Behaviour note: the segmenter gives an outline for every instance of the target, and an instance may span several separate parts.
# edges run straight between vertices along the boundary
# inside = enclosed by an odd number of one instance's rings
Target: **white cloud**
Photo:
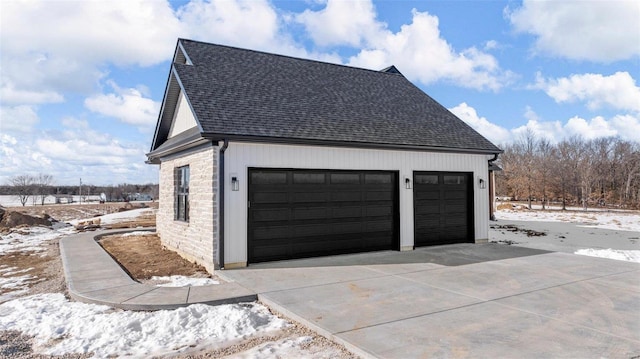
[[[2,83],[0,86],[0,98],[3,104],[32,104],[55,103],[64,101],[64,98],[61,94],[54,91],[21,90],[17,90],[11,82],[2,79]]]
[[[7,1],[2,3],[0,15],[2,52],[1,56],[3,84],[3,94],[8,91],[19,98],[14,100],[24,103],[56,102],[61,100],[60,92],[67,91],[87,92],[91,90],[105,73],[103,66],[110,64],[121,66],[137,65],[142,66],[153,65],[170,58],[181,25],[167,1],[74,1],[68,2],[46,1]]]
[[[191,39],[276,53],[293,56],[337,63],[341,62],[340,56],[332,53],[320,53],[307,51],[302,45],[296,43],[288,32],[284,31],[283,24],[287,16],[280,16],[274,7],[267,0],[212,0],[208,1],[198,0],[193,0],[179,9],[176,14],[182,25],[182,36]]]
[[[500,48],[501,45],[495,40],[489,40],[485,42],[484,50],[486,51]]]
[[[70,129],[60,132],[41,132],[35,133],[30,136],[13,136],[5,134],[0,135],[0,156],[2,160],[2,170],[0,174],[0,183],[6,183],[12,176],[24,174],[33,174],[42,173],[51,174],[57,184],[75,184],[81,176],[84,183],[97,185],[106,184],[115,184],[134,181],[141,183],[152,182],[157,182],[158,176],[158,167],[144,164],[145,158],[146,146],[138,143],[132,143],[122,142],[105,133],[101,133],[85,128]],[[73,121],[67,121],[67,125],[71,125]]]
[[[568,77],[553,79],[544,79],[538,72],[536,82],[536,84],[532,87],[542,89],[558,103],[581,101],[586,103],[589,109],[596,110],[606,105],[615,109],[640,112],[640,87],[636,86],[635,81],[628,72],[617,72],[609,76],[604,76],[600,74],[575,74]]]
[[[592,139],[602,137],[606,137],[619,135],[619,129],[614,128],[613,123],[604,119],[603,117],[599,116],[595,117],[588,121],[575,115],[574,117],[570,118],[564,128],[571,134],[578,135],[586,139]]]
[[[70,117],[64,117],[61,122],[63,126],[72,129],[89,129],[89,125],[88,121],[84,120],[80,120]]]
[[[308,33],[316,44],[323,46],[348,45],[354,47],[358,47],[368,44],[369,40],[378,37],[386,28],[386,24],[376,21],[376,12],[373,3],[369,1],[333,1],[329,0],[324,9],[318,11],[306,10],[302,13],[295,16],[295,20],[305,26]]]
[[[479,116],[474,108],[464,103],[449,110],[495,144],[507,143],[530,131],[539,138],[545,138],[554,143],[574,135],[580,136],[586,139],[593,139],[603,137],[618,136],[622,139],[632,141],[640,142],[640,117],[631,115],[617,115],[609,119],[599,116],[594,117],[589,120],[575,116],[563,122],[558,120],[554,121],[542,121],[533,109],[527,106],[522,116],[527,120],[527,124],[514,128],[508,129],[493,123],[484,117]]]
[[[523,5],[515,10],[505,9],[505,14],[517,32],[524,32],[532,34],[536,37],[535,51],[571,59],[604,62],[609,62],[628,59],[640,55],[640,31],[638,31],[638,22],[640,18],[640,1],[546,1],[524,0]]]
[[[493,142],[495,144],[501,144],[509,141],[511,135],[508,130],[489,121],[484,117],[479,116],[474,108],[464,103],[462,103],[457,106],[449,110],[469,125],[486,138]]]
[[[381,69],[393,64],[405,75],[410,79],[426,84],[442,81],[452,82],[459,86],[478,89],[498,90],[511,81],[514,76],[511,72],[502,70],[495,57],[472,47],[458,52],[444,39],[440,35],[438,18],[426,12],[413,11],[411,24],[401,26],[400,31],[396,33],[386,30],[380,31],[373,37],[367,39],[368,46],[357,54],[349,59],[349,65],[358,66],[373,69]]]
[[[255,48],[273,43],[278,33],[278,18],[276,12],[267,1],[260,0],[252,1],[245,0],[235,1],[226,1],[214,0],[210,1],[194,0],[179,8],[177,15],[185,27],[187,32],[191,38],[212,41],[227,44],[237,44],[244,43],[243,47]]]
[[[25,133],[30,133],[39,122],[39,117],[35,110],[32,106],[20,105],[19,106],[9,107],[4,106],[0,107],[0,129],[4,133],[14,132]]]
[[[136,126],[142,129],[148,128],[152,126],[156,123],[160,105],[161,104],[149,98],[144,97],[141,91],[135,88],[122,89],[114,81],[107,81],[114,91],[114,93],[96,95],[86,99],[84,103],[87,108],[92,111],[106,116],[115,118],[124,123]]]

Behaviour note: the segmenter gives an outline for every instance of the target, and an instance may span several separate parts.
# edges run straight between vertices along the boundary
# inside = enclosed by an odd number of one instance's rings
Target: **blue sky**
[[[95,185],[158,182],[158,168],[144,163],[149,150],[177,37],[180,37],[378,70],[393,64],[412,82],[496,144],[506,144],[522,135],[527,129],[554,142],[576,134],[588,139],[612,135],[640,143],[640,7],[637,1],[245,1],[238,0],[216,1],[26,1],[4,0],[0,2],[0,183],[18,174],[51,173],[58,184],[90,183]]]

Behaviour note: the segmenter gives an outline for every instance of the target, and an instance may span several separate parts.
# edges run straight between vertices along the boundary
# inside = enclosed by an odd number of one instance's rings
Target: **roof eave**
[[[198,128],[193,128],[177,136],[170,142],[166,142],[156,149],[146,154],[148,159],[145,163],[152,164],[159,164],[162,157],[174,154],[211,142],[211,140],[202,136]]]
[[[214,133],[202,133],[202,137],[206,138],[212,141],[219,141],[226,139],[239,142],[250,142],[265,143],[322,146],[360,148],[370,149],[401,150],[457,153],[476,154],[499,154],[504,152],[500,149],[485,149],[463,148],[428,146],[409,145],[397,144],[346,141],[309,139],[260,136]]]

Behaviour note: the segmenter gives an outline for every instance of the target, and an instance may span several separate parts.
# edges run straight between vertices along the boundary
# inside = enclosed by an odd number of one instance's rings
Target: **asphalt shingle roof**
[[[302,59],[187,40],[179,40],[192,64],[174,64],[175,71],[204,133],[209,135],[252,136],[282,140],[311,140],[403,146],[436,147],[494,153],[501,152],[498,148],[398,73],[381,72]]]

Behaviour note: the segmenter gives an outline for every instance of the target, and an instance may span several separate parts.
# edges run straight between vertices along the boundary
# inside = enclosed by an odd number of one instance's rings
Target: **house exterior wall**
[[[156,229],[164,246],[175,251],[183,257],[188,260],[204,266],[208,272],[213,273],[217,255],[218,217],[217,194],[218,188],[218,157],[217,148],[212,146],[202,147],[177,156],[161,159],[160,169],[159,202]],[[175,186],[175,179],[174,172],[175,168],[190,165],[189,212],[189,222],[174,220]]]
[[[175,110],[174,116],[168,136],[169,139],[187,130],[197,126],[195,118],[184,95],[184,93],[180,92],[178,103]]]
[[[229,268],[246,265],[247,260],[248,182],[248,167],[273,168],[372,170],[399,171],[400,245],[402,250],[411,250],[414,244],[413,189],[404,188],[404,179],[409,177],[413,183],[413,171],[448,171],[473,173],[473,186],[475,238],[476,242],[486,242],[488,237],[489,221],[488,188],[481,189],[477,184],[479,179],[488,180],[488,160],[494,156],[483,155],[411,151],[364,149],[315,146],[305,146],[231,142],[225,153],[225,242],[225,266]],[[234,175],[240,182],[239,191],[231,191],[231,179]]]

